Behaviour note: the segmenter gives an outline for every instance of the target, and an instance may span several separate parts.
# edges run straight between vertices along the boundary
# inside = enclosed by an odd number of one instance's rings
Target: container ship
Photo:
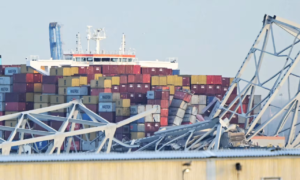
[[[108,53],[100,50],[100,41],[107,38],[103,29],[97,29],[94,33],[90,33],[90,25],[87,34],[88,47],[84,54],[82,50],[80,40],[80,34],[76,34],[77,42],[75,51],[66,52],[61,56],[60,42],[54,42],[50,32],[50,43],[52,59],[44,60],[32,56],[26,60],[26,64],[16,65],[0,65],[0,101],[0,115],[7,115],[19,112],[42,108],[64,103],[77,99],[81,99],[85,106],[108,121],[117,123],[150,109],[154,106],[159,106],[159,112],[149,115],[116,130],[114,137],[123,142],[133,139],[138,139],[151,136],[161,128],[169,126],[176,126],[205,121],[204,109],[216,98],[222,99],[233,79],[219,75],[184,75],[180,74],[177,58],[170,58],[166,61],[139,61],[134,52],[125,52],[125,34],[122,38],[121,48],[115,53]],[[72,151],[89,151],[97,146],[98,132],[75,137],[71,146]],[[44,141],[34,144],[36,151],[46,151],[49,141]],[[46,113],[50,116],[67,117],[68,109]],[[61,127],[62,122],[48,120],[42,122],[57,130]],[[34,130],[44,130],[39,124],[28,121],[24,127]],[[0,121],[1,125],[15,127],[18,123],[17,118],[12,120]],[[244,119],[233,116],[231,122],[243,128],[245,121]],[[1,139],[8,140],[12,131],[1,131]],[[89,47],[89,40],[96,40],[96,49],[92,52]],[[87,127],[80,124],[76,124],[74,131]],[[33,138],[32,134],[24,133],[22,138]],[[12,140],[19,140],[22,133],[17,133]],[[235,99],[236,89],[235,89],[228,101]],[[87,114],[82,113],[82,119],[91,120]],[[260,102],[260,96],[255,96],[253,103]],[[50,28],[57,29],[57,24],[50,23]],[[243,109],[247,110],[247,97],[243,105]],[[17,150],[19,146],[14,146],[11,151]],[[64,60],[56,59],[59,54]],[[69,124],[66,131],[71,129]],[[65,149],[65,142],[61,149]],[[237,111],[241,113],[241,108]]]

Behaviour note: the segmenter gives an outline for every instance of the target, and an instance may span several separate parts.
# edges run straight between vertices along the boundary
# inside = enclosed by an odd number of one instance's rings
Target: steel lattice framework
[[[0,130],[5,131],[11,131],[9,138],[7,140],[1,139],[0,149],[2,149],[2,155],[6,155],[10,154],[11,148],[13,146],[19,146],[19,152],[21,154],[23,145],[30,145],[33,150],[37,151],[32,144],[46,140],[51,141],[45,153],[52,154],[56,149],[56,153],[59,154],[64,141],[66,140],[66,153],[70,152],[71,143],[75,143],[73,137],[80,135],[86,135],[87,133],[100,132],[99,136],[95,139],[99,138],[99,144],[93,152],[98,153],[105,149],[108,154],[111,151],[112,143],[118,144],[118,145],[129,149],[139,147],[136,145],[129,145],[122,142],[115,138],[114,137],[116,129],[153,113],[157,112],[158,105],[152,109],[117,123],[111,123],[85,107],[81,100],[75,100],[68,103],[61,104],[39,109],[21,112],[9,115],[1,116],[0,121],[14,119],[18,119],[16,127],[0,126]],[[56,110],[65,109],[66,107],[68,111],[68,117],[62,117],[46,115],[45,113]],[[56,130],[44,123],[43,120],[50,120],[59,121],[63,123],[58,130]],[[28,122],[29,120],[37,124],[47,131],[36,130],[32,130]],[[92,127],[76,130],[74,130],[76,123],[90,126]],[[81,116],[81,112],[87,113],[91,120],[82,119],[76,119]],[[13,140],[17,133],[20,133],[20,140],[14,141]],[[24,134],[31,134],[33,138],[24,139]],[[65,132],[66,128],[70,122],[71,124],[69,131]]]

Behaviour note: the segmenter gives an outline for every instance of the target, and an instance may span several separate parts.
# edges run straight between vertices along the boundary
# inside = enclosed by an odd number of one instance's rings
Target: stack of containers
[[[98,80],[91,80],[90,87],[91,87],[90,94],[90,95],[94,96],[98,96],[100,92],[110,93],[112,92],[111,87],[112,89],[112,77],[98,77]]]
[[[114,123],[116,118],[115,114],[116,110],[116,104],[115,102],[120,99],[120,93],[99,93],[99,102],[98,109],[99,115],[108,121]]]
[[[154,132],[158,131],[161,126],[162,122],[161,119],[161,114],[164,110],[164,113],[166,113],[165,109],[161,109],[160,105],[146,105],[146,111],[151,109],[153,108],[157,108],[158,110],[154,113],[151,115],[145,117],[145,136],[148,137],[153,135],[154,133]],[[166,123],[164,122],[162,123],[164,124]]]
[[[89,109],[95,113],[99,112],[98,111],[98,106],[99,100],[98,96],[83,96],[82,99],[84,105]],[[85,118],[85,115],[84,116]]]
[[[197,107],[196,107],[192,105],[188,105],[186,109],[182,123],[183,124],[193,124],[195,123],[197,118],[196,117],[197,113],[198,115],[198,111]]]
[[[192,93],[188,90],[182,89],[183,90],[178,90],[176,91],[173,99],[171,104],[169,108],[169,113],[168,124],[171,125],[181,125],[187,108],[188,103],[190,103],[192,97]]]
[[[116,113],[115,122],[117,123],[124,120],[129,118],[131,114],[131,112],[130,99],[120,99],[116,100]],[[130,139],[131,136],[130,131],[130,125],[125,125],[121,127],[116,129],[116,132],[115,137],[120,140],[125,139]]]
[[[207,99],[206,95],[195,95],[195,93],[192,97],[190,102],[189,105],[191,105],[197,108],[198,113],[201,113],[204,108],[205,108],[207,103],[206,102]]]
[[[130,124],[130,134],[132,139],[136,139],[145,137],[145,117],[144,117],[135,121]],[[146,106],[144,105],[131,105],[130,108],[130,116],[134,116],[138,114],[146,111]]]

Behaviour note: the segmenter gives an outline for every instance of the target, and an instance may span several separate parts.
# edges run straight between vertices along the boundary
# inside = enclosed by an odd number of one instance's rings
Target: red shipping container
[[[134,65],[133,68],[133,74],[141,74],[141,66],[139,65]]]
[[[250,99],[250,95],[246,95],[245,99],[243,100],[243,104],[248,104]]]
[[[160,127],[160,123],[154,122],[146,122],[145,125],[145,132],[154,132],[158,131]]]
[[[42,93],[53,94],[57,94],[58,90],[58,86],[55,84],[42,84]]]
[[[153,76],[157,75],[157,68],[149,68],[149,73],[152,77]]]
[[[126,119],[130,118],[130,116],[116,116],[115,119],[116,124],[117,123]],[[117,133],[119,133],[118,131]],[[128,128],[129,128],[129,127],[128,126]]]
[[[179,99],[183,100],[185,97],[187,93],[188,92],[181,91],[179,90],[175,92],[174,97],[175,99]]]
[[[222,85],[222,76],[220,75],[214,75],[213,78],[213,83],[217,85]]]
[[[173,74],[172,69],[167,69],[167,75],[172,75]]]
[[[88,74],[87,77],[87,82],[89,85],[92,79],[93,81],[95,77],[94,76],[96,75],[92,74]]]
[[[246,113],[247,111],[247,109],[248,105],[246,104],[242,104],[242,108],[240,106],[238,109],[237,113],[242,114],[242,109],[243,107],[243,113]]]
[[[127,75],[121,75],[120,78],[120,84],[127,84]]]
[[[162,100],[169,100],[170,92],[168,91],[157,90],[156,92],[155,90],[154,97],[155,99]]]
[[[207,85],[206,94],[207,95],[215,95],[216,94],[215,91],[215,86],[213,85]]]
[[[168,117],[168,111],[169,113],[168,109],[161,109],[161,117]]]
[[[81,128],[81,124],[77,123],[75,123],[74,131],[75,130],[79,130]],[[71,127],[71,124],[73,123],[69,123],[66,128],[66,131],[69,131]]]
[[[116,92],[120,92],[120,86],[118,85],[113,85],[112,87],[112,91],[113,93]]]
[[[32,83],[14,83],[13,86],[13,92],[22,92],[20,93],[25,92],[33,92],[34,90],[34,84]]]
[[[26,106],[25,102],[6,102],[5,105],[5,110],[8,111],[24,111],[26,110]]]
[[[185,86],[190,86],[190,77],[182,77],[182,85]]]
[[[43,79],[43,78],[42,74],[35,74],[37,73],[33,74],[33,82],[36,83],[42,83]]]
[[[223,95],[219,94],[218,95],[214,95],[220,100],[222,100],[223,99]]]
[[[128,92],[133,93],[135,92],[135,85],[133,84],[128,84],[127,89]]]
[[[135,100],[136,98],[135,103],[147,104],[146,103],[147,101],[146,94],[138,93],[135,94]]]
[[[29,73],[25,74],[13,74],[13,82],[16,83],[33,83],[33,74]]]
[[[126,74],[126,66],[124,65],[118,65],[118,74]]]
[[[150,84],[151,78],[150,74],[144,74],[142,75],[143,77],[142,83],[149,84]]]
[[[146,95],[147,91],[150,91],[150,84],[142,84],[142,90],[143,88],[142,93],[145,93]]]
[[[129,99],[129,94],[127,93],[120,93],[120,98],[123,99]]]
[[[119,87],[119,92],[122,93],[127,93],[128,91],[127,92],[128,87],[127,89],[128,85],[126,84],[121,84]]]
[[[110,66],[108,65],[102,65],[102,73],[105,74],[110,74],[110,69],[109,71]]]
[[[148,99],[147,102],[147,104],[151,105],[155,105],[155,100]]]
[[[87,67],[78,67],[78,74],[87,74]]]
[[[0,116],[1,116],[5,115],[4,111],[0,111]],[[0,125],[3,125],[4,121],[0,121]]]
[[[63,76],[43,76],[43,84],[58,84],[58,80],[59,78],[63,78]]]
[[[118,65],[109,65],[109,68],[110,74],[118,74]]]
[[[235,87],[232,92],[231,94],[237,95],[237,87]]]
[[[222,86],[227,87],[231,86],[230,85],[230,78],[222,77]]]
[[[220,89],[222,89],[222,93],[220,93],[224,96],[227,91],[228,91],[228,87],[224,87],[224,86]]]
[[[228,99],[226,103],[228,106],[236,97],[236,95],[231,94]],[[240,101],[238,100],[234,103],[236,104]]]
[[[214,84],[214,76],[212,75],[208,75],[206,76],[207,80],[207,84]]]
[[[128,99],[129,98],[131,103],[136,103],[136,100],[135,93],[128,93],[128,97],[129,95]]]
[[[111,93],[112,92],[111,88],[105,88],[104,91],[106,93]]]
[[[98,104],[85,104],[86,107],[92,111],[96,113],[97,111],[98,113]]]
[[[7,93],[3,94],[5,95],[5,102],[25,102],[26,100],[26,93]]]
[[[195,92],[195,95],[199,95],[200,94],[198,88],[200,86],[196,85],[191,85],[191,90]]]
[[[163,126],[168,126],[168,117],[160,117],[160,124],[161,128]]]
[[[169,101],[167,100],[155,100],[155,104],[158,105],[160,105],[161,109],[164,109],[169,107]]]
[[[101,74],[102,73],[101,66],[99,65],[93,65],[92,68],[93,66],[93,70],[94,74]]]
[[[215,90],[215,94],[222,94],[223,93],[223,89],[221,85],[214,85]]]
[[[133,74],[133,71],[134,65],[126,65],[126,71],[125,69],[126,74]]]
[[[86,68],[86,74],[95,74],[94,71],[94,67],[93,66],[89,66],[87,67]]]
[[[182,89],[182,87],[180,86],[175,86],[175,92]]]
[[[129,83],[135,83],[136,82],[135,79],[135,75],[128,75],[128,80],[127,78],[128,82]]]
[[[135,83],[143,83],[143,75],[141,74],[136,74],[135,77]]]
[[[26,106],[25,104],[26,110],[33,110],[34,108],[34,103],[32,102],[26,102]]]
[[[150,74],[150,68],[143,67],[142,69],[141,67],[142,74]]]
[[[154,91],[158,89],[162,89],[162,86],[152,86],[151,89],[152,90]]]
[[[99,89],[91,88],[90,91],[90,95],[93,96],[99,96],[99,93],[104,92],[104,89],[103,88]]]
[[[134,91],[135,89],[135,93],[143,93],[143,91],[142,84],[137,84],[133,85],[135,86]]]
[[[114,112],[100,112],[99,115],[100,116],[104,118],[106,120],[110,122],[113,122],[114,124],[115,120],[116,117]]]
[[[157,75],[161,76],[165,76],[167,74],[166,69],[167,68],[157,68],[156,72],[157,74]]]

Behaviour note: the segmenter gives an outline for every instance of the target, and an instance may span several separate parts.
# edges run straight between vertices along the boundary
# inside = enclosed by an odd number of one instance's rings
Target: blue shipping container
[[[5,93],[0,93],[0,100],[1,102],[5,101]]]
[[[180,70],[179,69],[177,70],[172,70],[172,75],[180,75]]]
[[[133,132],[145,132],[145,124],[130,124],[130,131]]]
[[[79,95],[83,96],[84,95],[88,95],[88,87],[86,86],[82,86],[84,87],[67,87],[67,95],[73,95],[77,96]]]
[[[80,99],[82,97],[80,96],[67,96],[66,100],[68,101],[66,102],[74,101],[72,100]]]
[[[99,112],[115,112],[116,110],[116,104],[111,102],[101,102],[103,103],[99,103],[99,110],[98,108]]]
[[[2,85],[6,85],[13,84],[13,77],[11,76],[9,77],[0,77],[0,84]]]
[[[134,124],[141,123],[145,123],[145,117],[143,117],[139,119],[131,123]],[[134,115],[129,116],[132,117],[136,115]]]
[[[19,74],[20,72],[20,68],[18,67],[6,67],[5,70],[5,75],[13,76],[11,75],[15,74]]]
[[[215,96],[207,96],[207,105],[212,102]]]
[[[99,93],[99,102],[112,102],[113,98],[113,94],[111,93]]]
[[[41,142],[37,142],[33,144],[36,149],[39,150],[47,150],[47,148],[46,148],[48,144],[48,141],[39,141]]]
[[[3,93],[7,93],[12,92],[12,86],[10,85],[0,85],[0,92]]]
[[[154,95],[154,91],[147,91],[147,96],[146,94],[147,99],[154,99],[155,93]]]

